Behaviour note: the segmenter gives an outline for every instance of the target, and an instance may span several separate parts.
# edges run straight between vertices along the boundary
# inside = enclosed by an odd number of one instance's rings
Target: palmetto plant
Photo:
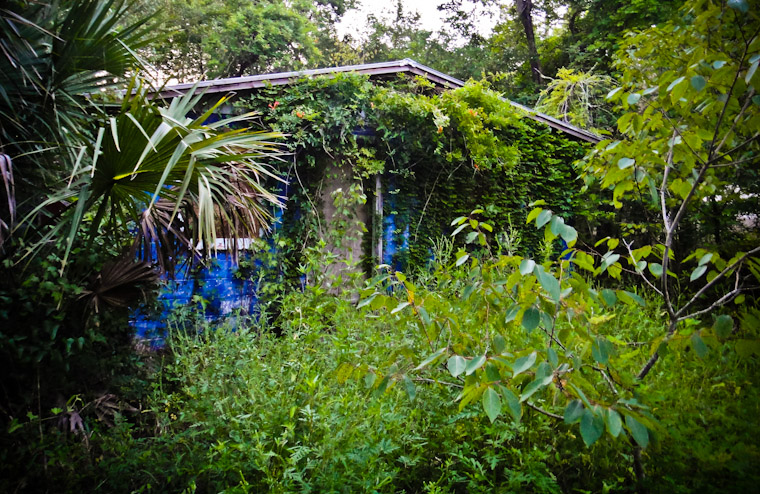
[[[230,237],[257,237],[267,226],[272,205],[279,204],[278,197],[264,188],[264,179],[278,180],[259,160],[275,158],[278,154],[277,133],[253,131],[246,127],[231,129],[248,121],[252,115],[247,114],[219,120],[213,123],[204,123],[226,99],[222,99],[197,118],[188,116],[203,97],[191,92],[165,106],[150,100],[150,89],[134,78],[126,92],[119,113],[104,120],[97,131],[95,140],[84,149],[66,184],[34,210],[33,215],[54,203],[69,202],[71,206],[45,235],[42,242],[61,234],[67,234],[67,253],[78,235],[91,242],[97,236],[112,235],[115,243],[130,223],[137,225],[137,241],[143,243],[141,251],[148,258],[151,254],[151,243],[158,244],[158,262],[166,266],[175,260],[179,250],[194,251],[202,244],[207,252],[214,244],[218,233]]]
[[[277,197],[265,189],[264,180],[277,180],[260,161],[277,156],[276,133],[251,131],[246,124],[250,114],[206,123],[224,99],[199,116],[191,117],[203,96],[190,93],[169,103],[152,99],[152,90],[135,74],[142,67],[134,51],[151,40],[149,20],[127,21],[130,7],[124,0],[76,0],[33,3],[13,2],[0,10],[0,152],[3,156],[0,219],[0,252],[5,258],[28,259],[64,237],[63,270],[74,244],[86,246],[105,241],[114,250],[157,260],[164,268],[175,264],[181,251],[199,253],[214,246],[217,234],[227,237],[256,237],[266,225],[272,205],[280,204]],[[23,239],[28,248],[23,252],[7,248],[14,237]]]

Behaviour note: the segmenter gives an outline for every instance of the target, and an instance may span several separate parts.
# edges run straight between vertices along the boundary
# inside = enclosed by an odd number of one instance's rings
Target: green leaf
[[[631,415],[626,415],[625,421],[628,428],[632,436],[638,445],[643,449],[647,447],[649,440],[649,433],[646,427]]]
[[[522,320],[522,325],[527,331],[531,331],[538,327],[540,320],[540,314],[539,310],[532,306],[524,312]]]
[[[679,84],[684,81],[684,76],[680,77],[671,82],[671,83],[667,88],[667,92],[671,92],[673,88],[677,86]]]
[[[535,207],[529,214],[526,221],[526,224],[530,223],[533,219],[535,219],[543,210],[543,209],[539,207]]]
[[[469,254],[467,254],[465,253],[457,258],[456,264],[454,265],[458,267],[465,263],[469,258]]]
[[[617,165],[619,169],[626,169],[634,165],[635,164],[635,160],[630,158],[625,157],[618,160]]]
[[[520,399],[520,403],[525,401],[538,391],[551,383],[554,375],[550,374],[546,376],[540,376],[535,379],[525,387],[522,393]]]
[[[450,357],[447,363],[447,367],[452,377],[457,377],[465,371],[466,365],[466,360],[462,357],[458,355]]]
[[[614,291],[610,289],[603,289],[601,292],[601,296],[605,304],[609,307],[613,306],[617,301],[617,297]]]
[[[484,393],[482,399],[482,405],[488,417],[492,424],[500,414],[502,405],[499,395],[493,388],[489,387]]]
[[[733,330],[733,319],[728,315],[723,314],[717,317],[713,326],[714,333],[721,339],[727,339],[731,334]]]
[[[700,265],[691,273],[690,278],[691,283],[699,278],[707,271],[708,267],[707,265]]]
[[[538,216],[536,220],[536,226],[537,228],[541,228],[545,225],[550,221],[552,216],[552,212],[549,210],[543,210]]]
[[[742,13],[747,13],[749,9],[749,6],[746,0],[728,0],[727,5],[731,8],[739,11]]]
[[[547,273],[542,267],[538,267],[535,271],[538,280],[544,290],[548,293],[550,297],[555,303],[559,302],[561,288],[559,282],[551,273]]]
[[[414,370],[420,370],[427,366],[431,363],[437,359],[446,352],[449,348],[444,347],[435,352],[427,357],[424,361],[417,366]]]
[[[594,341],[592,345],[592,356],[594,360],[604,365],[607,365],[609,358],[609,346],[611,343],[602,336],[597,336]]]
[[[515,421],[519,423],[521,418],[522,408],[518,398],[513,392],[504,386],[500,386],[501,393],[505,400],[511,414]]]
[[[408,375],[404,375],[403,380],[405,389],[410,400],[410,401],[414,401],[416,397],[416,387],[414,383]]]
[[[720,61],[720,60],[718,61],[714,61],[712,65],[715,70],[719,69],[725,65],[727,63],[724,61]]]
[[[547,357],[552,367],[552,368],[556,368],[558,365],[558,356],[556,352],[553,348],[549,347],[547,350]]]
[[[506,348],[506,341],[504,337],[500,334],[496,334],[494,337],[493,345],[494,353],[500,354],[504,352]]]
[[[411,305],[409,302],[401,302],[389,313],[392,315],[396,314],[401,311],[408,306]]]
[[[749,68],[745,77],[745,83],[749,85],[751,80],[755,73],[758,67],[758,61],[755,61],[755,62],[751,64],[750,68]]]
[[[497,382],[502,380],[498,367],[491,362],[487,362],[485,369],[486,377],[489,382]]]
[[[537,352],[533,351],[530,355],[516,359],[513,365],[513,378],[518,376],[521,373],[532,367],[536,360],[537,356]]]
[[[605,415],[605,420],[608,431],[612,437],[617,438],[622,430],[622,420],[618,412],[612,409],[608,409]]]
[[[575,228],[569,225],[564,225],[564,227],[560,233],[561,236],[570,247],[577,239],[578,234]]]
[[[569,425],[578,422],[583,414],[584,408],[583,404],[581,400],[576,399],[570,402],[566,407],[564,413],[564,419],[565,423]]]
[[[581,417],[580,430],[582,438],[588,448],[600,438],[604,430],[604,422],[601,416],[594,414],[592,410],[585,409]]]
[[[648,267],[651,273],[656,277],[661,277],[663,272],[663,268],[661,264],[657,263],[649,263]]]
[[[520,307],[519,305],[515,305],[510,308],[510,309],[506,311],[505,318],[505,324],[506,324],[512,321],[516,318],[520,311]]]
[[[519,269],[519,270],[522,275],[526,275],[532,272],[533,272],[534,269],[536,265],[535,261],[528,259],[524,259],[521,263]]]
[[[691,78],[691,84],[694,89],[699,92],[700,91],[706,86],[706,82],[705,78],[700,75],[696,75]]]
[[[627,103],[630,105],[634,105],[639,102],[641,98],[641,94],[639,93],[632,93],[628,95],[627,99]]]
[[[699,266],[701,266],[707,263],[712,259],[713,255],[713,253],[707,253],[701,257],[698,263]]]
[[[708,353],[708,349],[701,337],[699,332],[694,332],[691,337],[692,346],[695,352],[700,359],[705,357]]]
[[[473,358],[467,364],[465,370],[465,374],[469,376],[479,369],[487,360],[485,355],[481,355]]]

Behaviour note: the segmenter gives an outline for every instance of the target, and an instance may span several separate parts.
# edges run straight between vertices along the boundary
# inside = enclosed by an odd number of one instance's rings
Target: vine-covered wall
[[[331,195],[324,189],[330,174],[349,165],[359,190],[353,195],[370,198],[365,202],[356,199],[352,207],[371,209],[375,174],[382,175],[384,227],[391,225],[396,237],[394,264],[420,266],[428,260],[433,239],[450,233],[450,220],[478,208],[483,209],[482,218],[495,226],[494,236],[511,223],[522,240],[520,250],[527,253],[539,249],[544,240],[525,220],[530,202],[542,198],[551,209],[572,223],[590,207],[578,195],[581,185],[572,164],[586,152],[583,143],[524,116],[482,82],[469,82],[464,88],[443,92],[427,80],[402,78],[389,81],[370,81],[366,75],[340,74],[334,77],[305,79],[291,85],[263,88],[236,101],[238,111],[258,111],[262,126],[287,133],[286,145],[294,155],[276,165],[281,175],[291,184],[283,228],[290,241],[290,257],[297,260],[307,245],[313,246],[331,234],[323,214],[325,199]],[[384,233],[378,227],[372,236],[365,235],[365,255],[369,257],[375,237]]]

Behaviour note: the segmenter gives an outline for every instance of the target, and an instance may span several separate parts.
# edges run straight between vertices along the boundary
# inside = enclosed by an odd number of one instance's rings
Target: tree
[[[324,0],[316,3],[303,0],[288,2],[281,0],[251,1],[240,0],[165,0],[159,15],[165,29],[169,31],[166,39],[152,46],[149,55],[163,74],[183,80],[238,76],[296,69],[316,65],[324,58],[320,49],[330,49],[334,35],[334,25],[343,13],[354,4],[352,0]]]

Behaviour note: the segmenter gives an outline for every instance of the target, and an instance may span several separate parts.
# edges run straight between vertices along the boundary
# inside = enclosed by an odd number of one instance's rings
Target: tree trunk
[[[515,0],[516,4],[517,12],[524,29],[529,53],[529,59],[531,70],[531,75],[532,79],[537,85],[541,85],[541,70],[540,61],[536,47],[535,40],[533,22],[531,13],[533,6],[532,0]]]

